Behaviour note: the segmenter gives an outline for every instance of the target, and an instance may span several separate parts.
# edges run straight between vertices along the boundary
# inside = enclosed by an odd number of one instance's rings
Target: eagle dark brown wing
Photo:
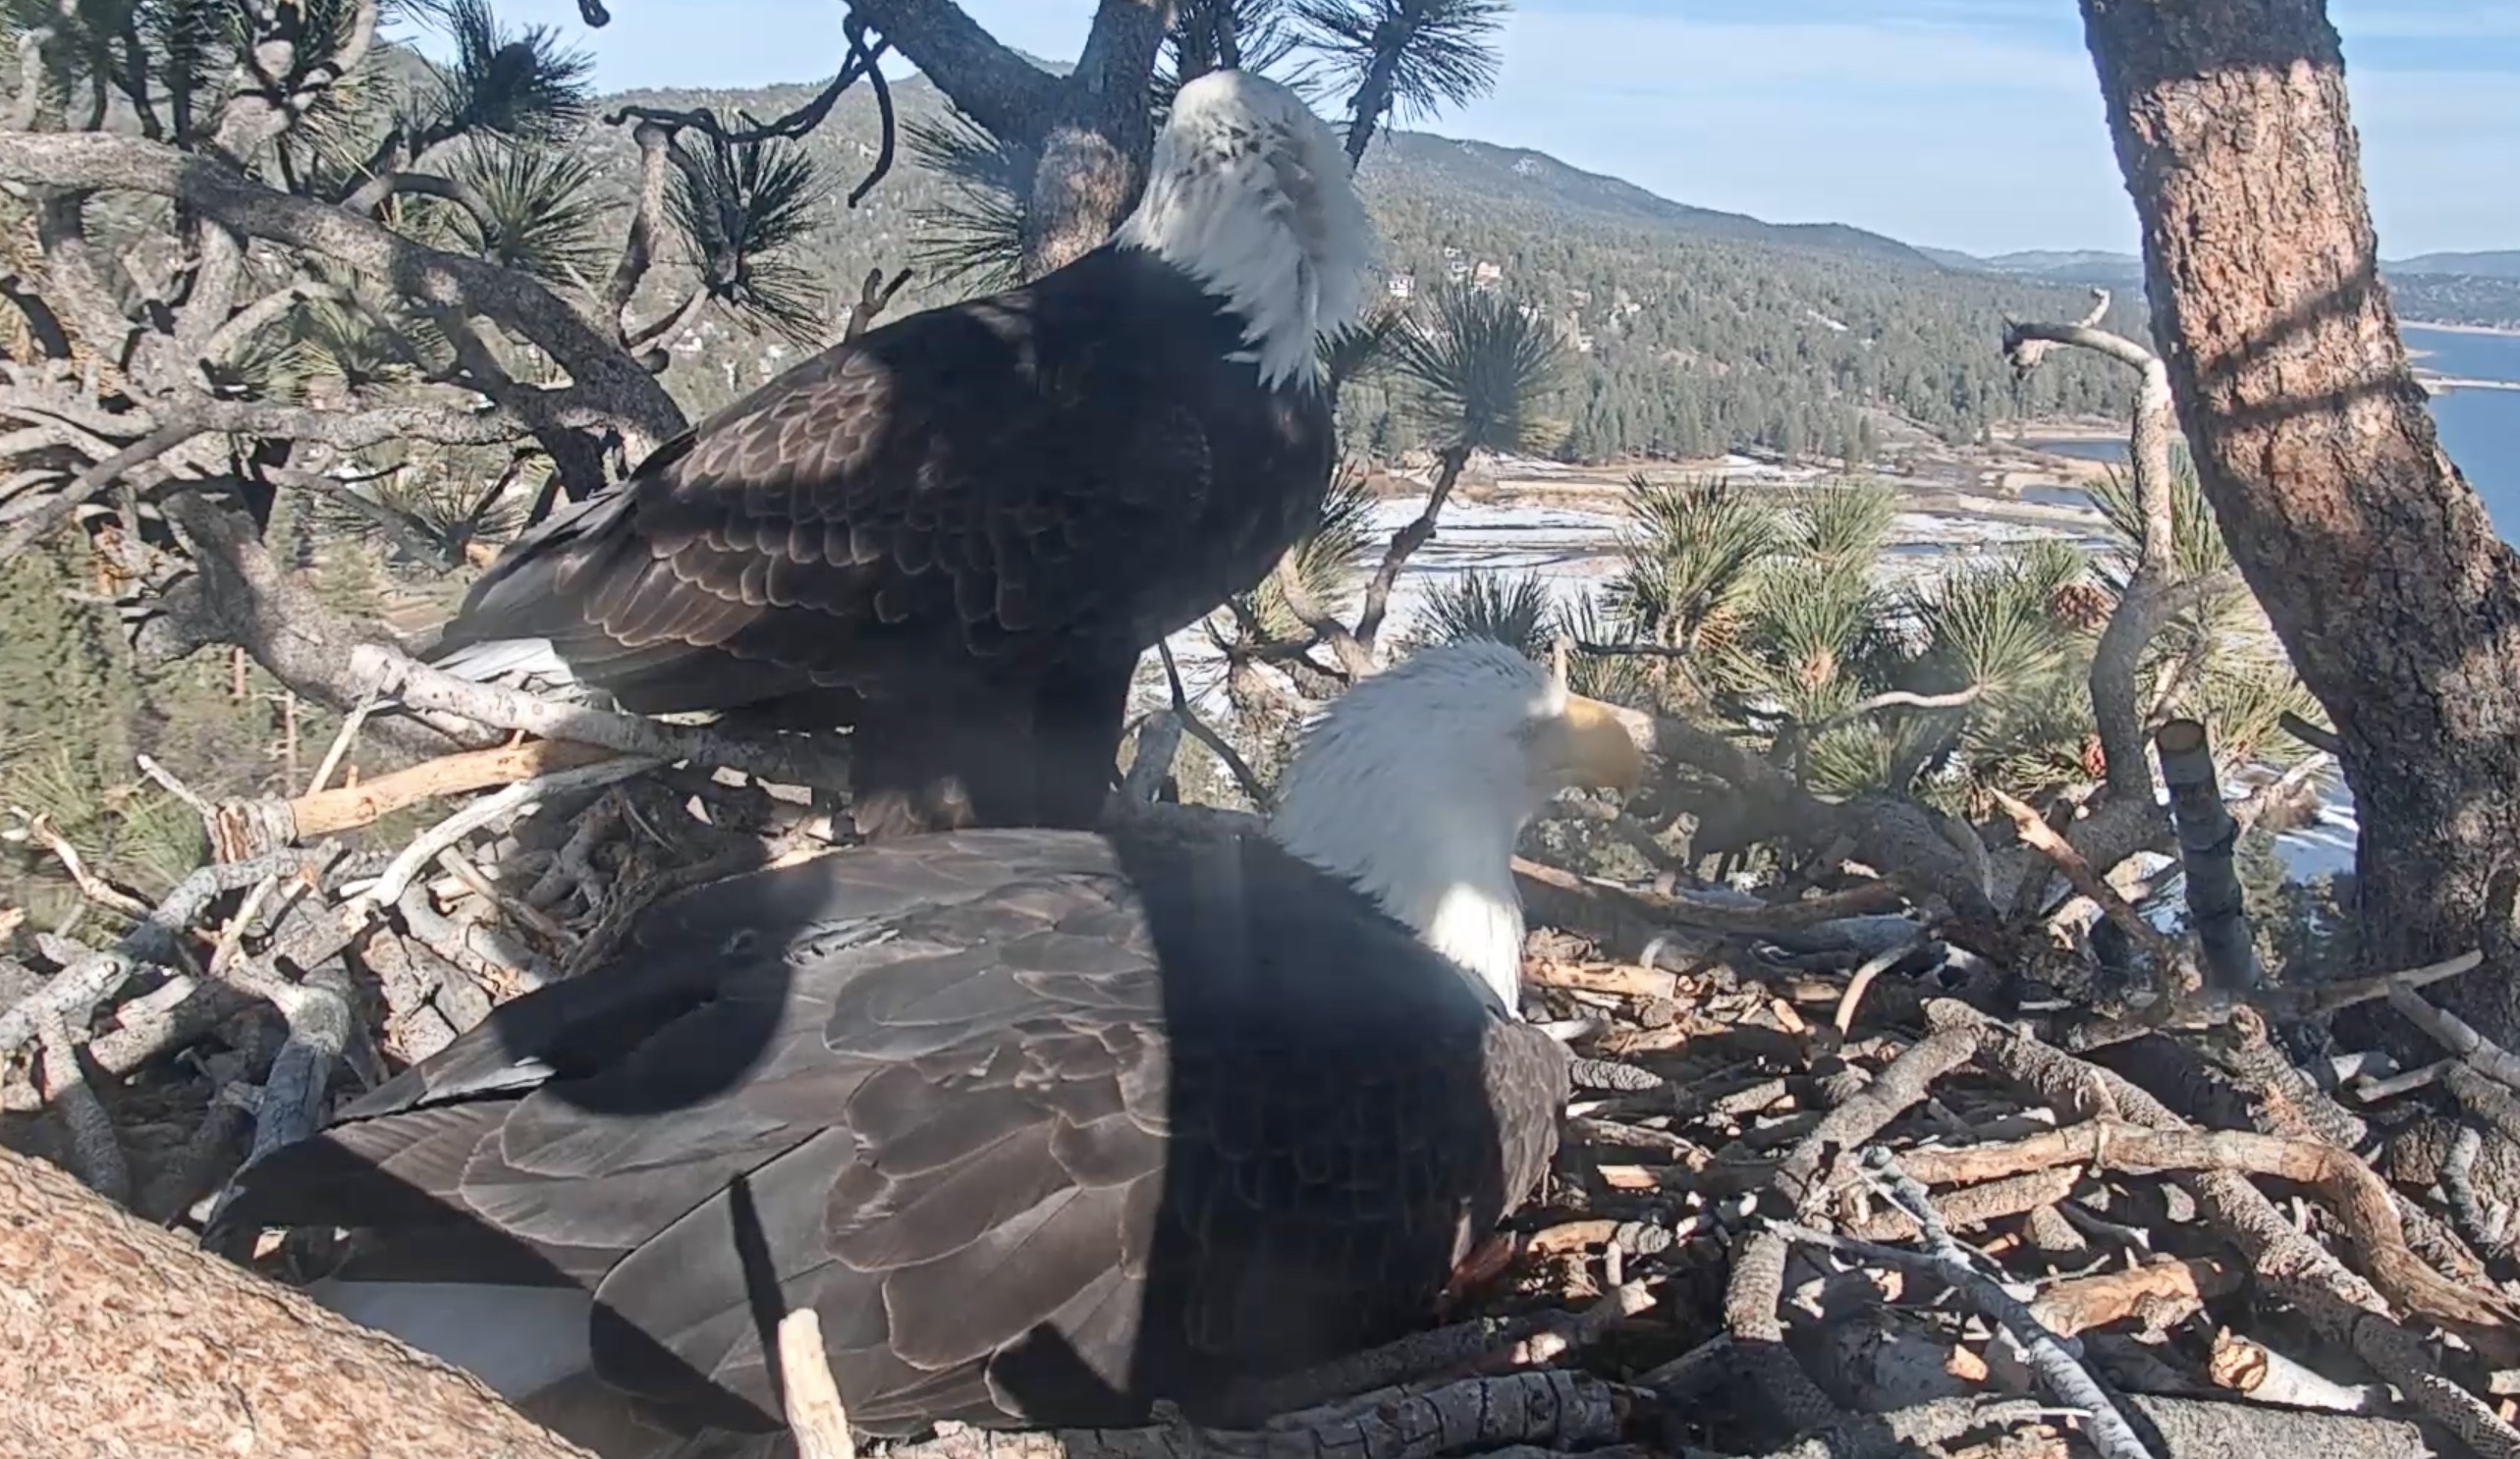
[[[1500,1017],[1482,990],[1354,892],[1256,838],[1163,838],[1013,831],[918,838],[722,883],[659,907],[616,964],[518,1000],[487,1024],[344,1112],[331,1131],[254,1167],[233,1211],[242,1223],[369,1225],[356,1276],[582,1284],[595,1295],[591,1372],[678,1429],[775,1429],[778,1404],[762,1361],[764,1323],[796,1304],[816,1308],[852,1421],[874,1434],[904,1434],[936,1421],[1075,1425],[1135,1422],[1157,1396],[1197,1408],[1231,1381],[1325,1360],[1420,1322],[1461,1253],[1535,1182],[1553,1147],[1566,1056],[1545,1034]],[[521,1252],[549,1266],[538,1278],[517,1274]]]
[[[916,694],[939,675],[963,683],[1109,643],[1133,651],[1254,581],[1316,511],[1331,462],[1327,406],[1311,394],[1263,391],[1252,366],[1226,358],[1239,347],[1239,321],[1151,254],[1109,247],[1026,289],[907,316],[809,359],[651,457],[619,492],[588,502],[513,546],[475,585],[440,651],[504,640],[545,638],[575,675],[642,713],[730,708],[817,686]]]

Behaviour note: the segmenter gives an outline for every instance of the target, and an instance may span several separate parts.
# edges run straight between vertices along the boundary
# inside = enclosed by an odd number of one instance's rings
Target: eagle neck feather
[[[1361,310],[1364,279],[1378,249],[1373,227],[1328,130],[1307,112],[1291,126],[1264,124],[1232,107],[1208,102],[1177,118],[1160,144],[1139,203],[1114,236],[1116,246],[1145,250],[1192,279],[1243,321],[1243,350],[1233,357],[1254,363],[1265,387],[1319,385],[1317,339],[1352,327]]]
[[[1510,864],[1522,829],[1553,792],[1523,753],[1519,727],[1544,709],[1549,687],[1512,648],[1461,645],[1393,667],[1342,697],[1314,724],[1285,777],[1269,835],[1292,854],[1350,881],[1389,913],[1490,989],[1508,1014],[1518,1011],[1524,917]]]

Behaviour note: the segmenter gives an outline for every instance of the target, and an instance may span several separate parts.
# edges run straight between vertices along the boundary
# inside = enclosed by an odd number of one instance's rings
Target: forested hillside
[[[2079,317],[2089,300],[2075,286],[1950,271],[1896,241],[1837,225],[1780,226],[1679,204],[1537,153],[1401,131],[1378,142],[1362,167],[1363,188],[1385,232],[1389,267],[1418,298],[1447,282],[1499,288],[1557,319],[1583,352],[1559,411],[1568,427],[1562,454],[1588,459],[1626,454],[1699,456],[1746,445],[1846,458],[1866,454],[1865,407],[1888,409],[1957,441],[2019,415],[2121,413],[2131,405],[2122,371],[2076,358],[2016,386],[1997,348],[2004,317]],[[874,162],[880,131],[872,97],[853,91],[800,148],[816,165],[818,228],[795,255],[833,290],[835,319],[870,269],[931,264],[959,236],[938,214],[959,202],[969,212],[971,189],[925,164],[919,147],[904,145],[891,173],[852,211],[845,198]],[[775,373],[798,347],[759,344],[719,320],[705,319],[677,345],[685,357],[667,378],[685,403],[711,408]],[[749,90],[632,93],[607,100],[769,115],[800,104],[810,92],[795,85]],[[606,188],[627,198],[637,164],[628,131],[597,122],[585,149]],[[905,135],[950,123],[935,89],[913,80],[893,92]],[[929,304],[979,290],[985,273],[941,280],[926,266],[894,306]],[[1351,403],[1353,446],[1403,445],[1370,390]],[[2139,331],[2142,322],[2123,305],[2114,324]]]

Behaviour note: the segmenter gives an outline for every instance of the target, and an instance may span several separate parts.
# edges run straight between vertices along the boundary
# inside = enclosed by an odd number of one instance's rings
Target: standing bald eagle
[[[853,797],[861,830],[874,835],[957,825],[1091,826],[1105,801],[1133,668],[1144,649],[1255,584],[1317,518],[1335,457],[1332,408],[1317,366],[1317,339],[1353,324],[1376,242],[1334,133],[1289,90],[1261,77],[1224,70],[1185,83],[1155,145],[1144,196],[1110,243],[1026,287],[901,318],[812,357],[656,452],[618,489],[590,498],[518,540],[475,584],[436,649],[442,669],[479,679],[524,671],[600,688],[632,713],[810,706],[854,722]]]
[[[470,1369],[543,1421],[611,1456],[661,1454],[671,1433],[775,1432],[780,1411],[761,1338],[786,1309],[815,1307],[849,1419],[865,1432],[899,1437],[945,1419],[997,1427],[1139,1423],[1157,1398],[1208,1415],[1233,1382],[1304,1367],[1398,1335],[1426,1319],[1450,1272],[1546,1169],[1568,1082],[1565,1049],[1515,1013],[1523,927],[1509,868],[1518,829],[1561,786],[1633,784],[1641,759],[1614,718],[1507,646],[1484,642],[1429,650],[1350,689],[1306,737],[1265,836],[1235,829],[988,830],[901,838],[704,887],[651,910],[612,964],[535,992],[242,1175],[233,1224],[358,1227],[350,1262],[315,1290],[328,1305]]]

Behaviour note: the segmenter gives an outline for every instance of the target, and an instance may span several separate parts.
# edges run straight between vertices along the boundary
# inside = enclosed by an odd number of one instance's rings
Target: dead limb
[[[2208,1257],[2182,1261],[2166,1259],[2051,1285],[2030,1306],[2042,1325],[2065,1338],[2118,1323],[2164,1302],[2183,1311],[2195,1311],[2210,1300],[2229,1294],[2240,1286],[2240,1273],[2226,1263]],[[1914,1165],[1914,1152],[1903,1162]]]
[[[394,812],[421,802],[508,784],[611,757],[604,748],[566,740],[543,739],[449,755],[343,788],[317,789],[294,798],[226,802],[216,808],[214,844],[222,860],[245,860],[272,847],[367,826]]]
[[[397,902],[408,885],[439,852],[458,843],[464,836],[548,797],[604,785],[657,767],[662,761],[650,757],[619,756],[573,768],[553,771],[510,785],[496,793],[479,798],[412,839],[366,889],[356,894],[344,908],[344,917],[358,917],[377,906]]]
[[[49,1010],[41,1035],[41,1069],[44,1100],[66,1128],[74,1173],[96,1194],[120,1206],[129,1206],[132,1196],[131,1174],[110,1115],[86,1081],[69,1029],[58,1010]]]
[[[2509,1088],[2520,1089],[2520,1058],[2480,1033],[2458,1016],[2433,1004],[2402,984],[2390,984],[2385,993],[2391,1007],[2445,1050],[2458,1056],[2465,1065]]]
[[[82,855],[51,826],[48,816],[39,812],[28,816],[11,806],[12,813],[22,815],[22,826],[4,838],[23,838],[34,840],[49,851],[83,896],[100,905],[129,916],[145,917],[151,909],[147,903],[108,882],[87,866]]]
[[[735,770],[776,784],[842,789],[848,785],[846,759],[826,746],[795,739],[758,740],[702,728],[670,725],[633,716],[552,702],[498,685],[473,683],[437,671],[382,646],[367,644],[352,655],[351,674],[379,693],[397,698],[408,707],[453,715],[476,724],[612,749],[623,754]]]
[[[1981,1314],[1998,1323],[2022,1347],[2027,1365],[2053,1394],[2090,1417],[2095,1446],[2109,1459],[2150,1459],[2150,1453],[2096,1380],[2054,1335],[2041,1328],[2022,1304],[1959,1255],[1913,1251],[1843,1237],[1794,1223],[1780,1223],[1774,1229],[1784,1238],[1869,1265],[1906,1268],[1927,1272],[1950,1287]]]
[[[285,875],[307,866],[327,864],[335,852],[289,849],[257,861],[202,867],[189,874],[109,950],[77,949],[54,978],[16,1006],[0,1012],[0,1056],[10,1054],[29,1043],[47,1012],[56,1012],[66,1019],[82,1019],[141,965],[164,965],[177,957],[180,941],[217,895],[249,888],[269,875]]]
[[[2263,1403],[2344,1413],[2368,1413],[2387,1403],[2385,1390],[2340,1384],[2314,1372],[2254,1339],[2225,1329],[2218,1331],[2207,1369],[2215,1384]]]
[[[2129,1173],[2222,1171],[2277,1177],[2316,1188],[2346,1228],[2375,1285],[2389,1301],[2490,1346],[2510,1347],[2517,1336],[2511,1329],[2520,1316],[2504,1298],[2446,1280],[2420,1260],[2407,1244],[2404,1227],[2387,1185],[2352,1153],[2330,1145],[2242,1131],[2152,1129],[2118,1120],[2100,1119],[1995,1147],[1969,1147],[1957,1152],[1919,1152],[1912,1162],[1926,1179],[1961,1168],[1977,1179],[2070,1162]]]
[[[2295,1411],[2254,1404],[2130,1392],[2124,1402],[2157,1439],[2164,1459],[2259,1459],[2273,1455],[2316,1455],[2337,1459],[2434,1459],[2436,1451],[2419,1427],[2405,1421],[2344,1414]]]
[[[311,972],[302,983],[290,983],[267,971],[260,973],[261,991],[280,1011],[290,1030],[263,1083],[254,1115],[254,1137],[240,1173],[278,1149],[311,1136],[320,1124],[330,1073],[358,1035],[353,1030],[351,991],[346,975],[336,967]],[[233,1177],[213,1207],[206,1223],[214,1227],[233,1191]]]
[[[2419,1342],[2392,1320],[2380,1293],[2290,1223],[2247,1177],[2232,1169],[2212,1169],[2193,1174],[2190,1185],[2203,1212],[2249,1256],[2259,1281],[2286,1297],[2333,1340],[2351,1349],[2426,1413],[2464,1436],[2482,1453],[2520,1455],[2520,1432],[2501,1422],[2488,1405],[2443,1377]],[[2037,1042],[1953,1000],[1933,1000],[1926,1006],[1930,1026],[1978,1031],[1978,1058],[1985,1067],[2028,1088],[2061,1113],[2084,1117],[2121,1118],[2162,1132],[2188,1130],[2187,1123],[2149,1094],[2110,1072]]]
[[[2142,949],[2154,966],[2166,976],[2179,964],[2177,950],[2168,938],[2145,919],[2104,881],[2092,865],[2033,808],[1998,788],[1991,792],[2013,822],[2022,840],[2048,857],[2081,895],[2090,898],[2111,922]]]

